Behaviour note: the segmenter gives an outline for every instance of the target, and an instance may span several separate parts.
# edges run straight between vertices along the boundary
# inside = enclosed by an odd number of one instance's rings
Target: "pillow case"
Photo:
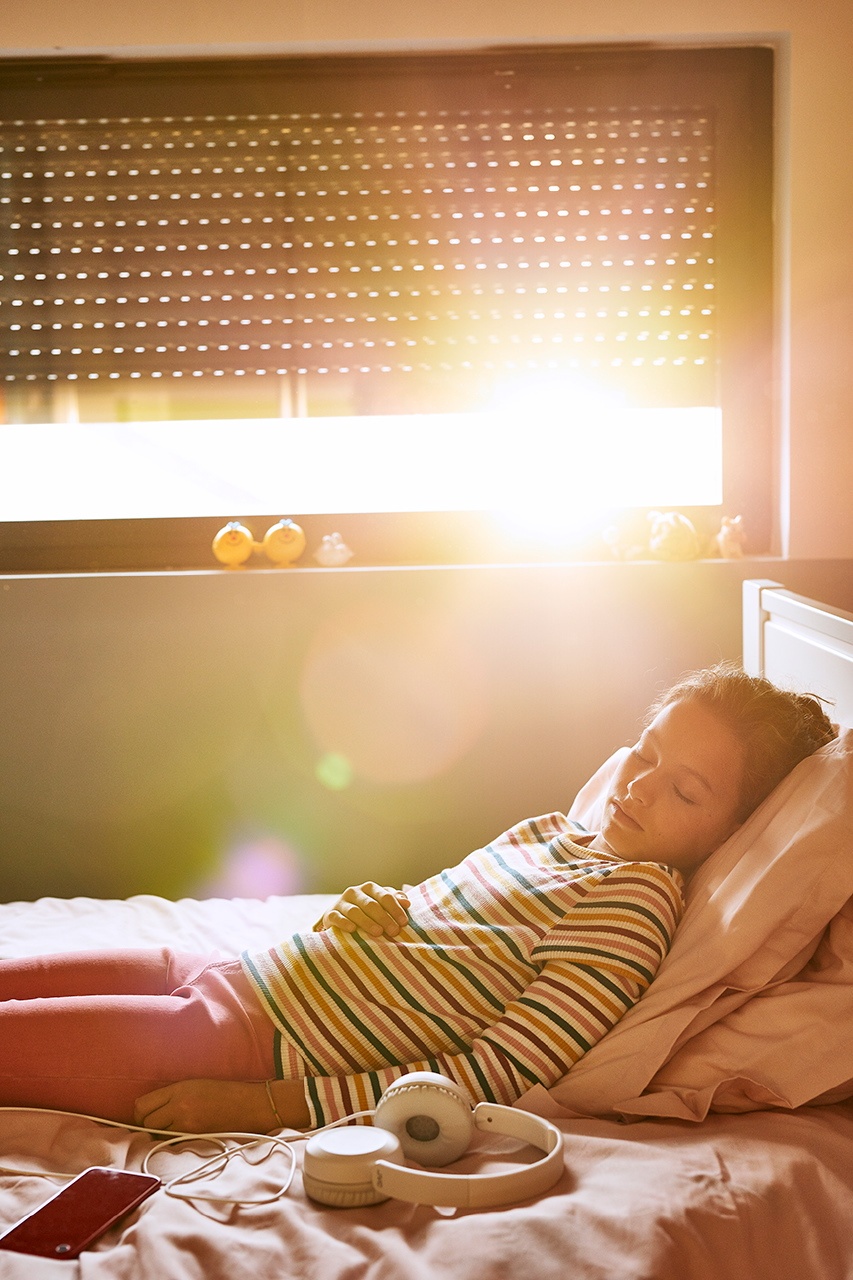
[[[689,1039],[654,1077],[649,1088],[657,1102],[676,1099],[698,1120],[709,1112],[737,1112],[770,1108],[792,1108],[808,1103],[837,1101],[853,1094],[853,902],[848,902],[830,923],[811,961],[794,979],[764,988],[739,1008]]]
[[[614,752],[597,770],[577,794],[567,816],[578,822],[589,831],[597,831],[600,826],[611,780],[620,763],[629,752],[631,748],[623,747]]]
[[[742,1110],[771,1106],[791,1106],[842,1095],[853,1078],[850,1028],[853,1011],[853,841],[853,730],[843,730],[839,738],[799,765],[694,876],[688,890],[686,911],[671,949],[646,995],[548,1092],[538,1086],[522,1099],[523,1106],[557,1115],[669,1116],[700,1120],[709,1109]],[[593,830],[621,752],[616,754],[585,784],[569,815]]]

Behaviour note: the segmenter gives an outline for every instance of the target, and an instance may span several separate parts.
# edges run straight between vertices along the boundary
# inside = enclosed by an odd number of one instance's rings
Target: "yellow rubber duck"
[[[264,537],[262,546],[265,553],[274,564],[284,567],[295,563],[305,551],[306,539],[303,529],[289,518],[284,518],[269,528]]]
[[[252,554],[256,546],[251,531],[239,521],[231,521],[218,531],[212,543],[212,549],[217,560],[228,568],[233,569],[242,567]]]

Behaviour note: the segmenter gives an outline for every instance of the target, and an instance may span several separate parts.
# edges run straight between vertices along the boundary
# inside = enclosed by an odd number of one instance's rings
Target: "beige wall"
[[[296,886],[330,892],[368,878],[394,884],[419,881],[526,816],[566,807],[583,781],[616,746],[633,739],[642,712],[655,694],[687,669],[741,654],[741,579],[781,575],[778,563],[740,560],[679,564],[657,563],[274,571],[0,577],[0,900],[74,894],[256,895]],[[795,591],[853,610],[850,561],[787,562],[782,581]]]

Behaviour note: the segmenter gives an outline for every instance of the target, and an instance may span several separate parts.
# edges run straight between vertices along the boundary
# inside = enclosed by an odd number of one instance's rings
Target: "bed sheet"
[[[327,895],[272,896],[265,899],[182,899],[174,902],[152,895],[139,895],[122,900],[105,900],[83,897],[64,899],[45,897],[33,902],[0,904],[0,957],[78,950],[89,947],[156,946],[168,945],[191,953],[237,956],[243,949],[267,946],[287,934],[311,925],[335,897]]]
[[[285,1199],[267,1207],[196,1207],[158,1193],[75,1262],[44,1261],[0,1252],[0,1280],[230,1280],[243,1275],[264,1280],[484,1280],[538,1278],[549,1280],[770,1280],[845,1280],[853,1275],[853,1107],[841,1105],[795,1111],[711,1116],[700,1125],[674,1120],[647,1120],[629,1124],[595,1119],[557,1121],[566,1136],[565,1171],[559,1183],[545,1196],[493,1211],[443,1210],[395,1202],[354,1210],[327,1209],[306,1199],[298,1175]],[[0,955],[101,945],[163,944],[230,955],[245,945],[261,946],[285,929],[303,927],[317,917],[325,898],[168,903],[144,896],[121,903],[52,899],[0,907]],[[68,1116],[0,1111],[0,1166],[76,1173],[94,1163],[139,1169],[152,1139]],[[47,1197],[55,1184],[5,1172],[0,1177],[0,1227],[5,1227]],[[512,1156],[483,1135],[458,1169],[492,1168]],[[242,1193],[271,1185],[262,1170],[236,1169],[233,1176]],[[170,1175],[188,1157],[163,1155]]]

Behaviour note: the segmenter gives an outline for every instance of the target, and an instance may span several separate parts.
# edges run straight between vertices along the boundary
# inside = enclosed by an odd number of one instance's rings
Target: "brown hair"
[[[744,746],[744,773],[741,789],[741,802],[738,817],[742,822],[798,763],[835,738],[836,731],[816,696],[783,691],[764,678],[747,675],[737,664],[724,663],[686,675],[660,696],[647,713],[646,726],[662,710],[676,702],[697,701],[720,716],[736,734]]]

